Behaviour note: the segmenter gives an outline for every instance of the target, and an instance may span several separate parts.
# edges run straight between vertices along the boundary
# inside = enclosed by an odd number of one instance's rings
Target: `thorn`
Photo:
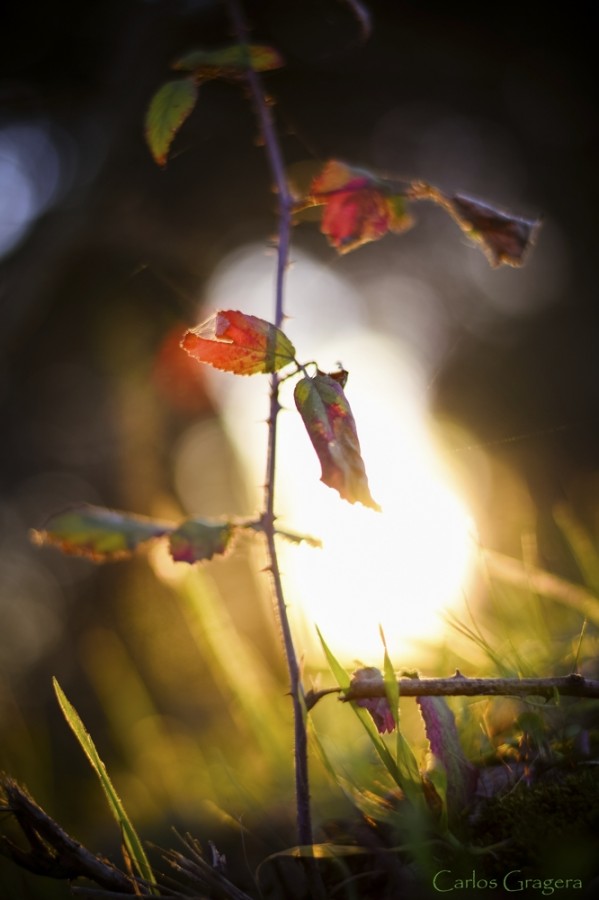
[[[466,678],[467,677],[462,674],[460,670],[456,668],[455,674],[452,676],[454,679],[458,679],[467,680]]]

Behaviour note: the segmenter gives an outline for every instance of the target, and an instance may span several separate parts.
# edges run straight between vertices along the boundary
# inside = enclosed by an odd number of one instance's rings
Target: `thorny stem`
[[[585,678],[577,672],[564,676],[541,678],[469,678],[456,671],[456,675],[445,678],[428,678],[408,677],[400,678],[398,682],[400,696],[406,697],[433,696],[516,696],[523,697],[536,695],[550,699],[556,695],[599,698],[599,680]],[[386,696],[386,684],[379,685],[366,684],[351,686],[347,691],[340,688],[330,688],[315,692],[310,692],[306,697],[306,705],[309,710],[323,697],[333,693],[342,694],[340,699],[345,701]]]
[[[302,845],[312,845],[313,838],[310,807],[305,701],[300,669],[293,641],[283,590],[275,542],[275,486],[277,435],[277,417],[280,410],[279,395],[279,378],[275,372],[271,378],[270,409],[268,423],[268,444],[263,521],[268,553],[268,567],[271,573],[287,662],[294,716],[295,762],[295,775],[298,842]],[[246,75],[263,138],[269,166],[278,200],[278,234],[274,324],[280,329],[284,316],[284,285],[289,253],[293,198],[288,186],[282,154],[271,114],[259,76],[255,70],[248,66]],[[247,47],[248,29],[238,0],[227,0],[231,20],[240,45]]]

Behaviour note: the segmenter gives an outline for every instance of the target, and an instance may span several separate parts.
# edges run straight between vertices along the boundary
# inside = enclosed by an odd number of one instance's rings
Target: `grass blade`
[[[139,837],[133,826],[109,777],[104,764],[99,755],[91,737],[85,728],[77,712],[64,693],[56,678],[53,678],[53,685],[58,702],[68,724],[73,732],[96,774],[106,797],[110,810],[121,830],[125,847],[133,865],[139,876],[151,884],[155,884],[154,876]]]

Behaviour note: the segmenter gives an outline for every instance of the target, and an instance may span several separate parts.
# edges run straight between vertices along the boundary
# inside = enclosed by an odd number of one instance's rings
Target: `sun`
[[[333,371],[338,360],[350,372],[345,391],[355,418],[371,494],[383,509],[380,513],[346,502],[320,481],[320,466],[293,401],[294,379],[282,384],[277,457],[276,501],[279,526],[320,538],[323,549],[279,543],[286,598],[297,644],[307,663],[322,659],[315,632],[318,625],[331,649],[347,664],[355,660],[376,664],[382,655],[380,629],[382,625],[393,660],[406,665],[421,655],[422,643],[440,641],[445,627],[443,612],[461,600],[475,556],[472,520],[432,437],[424,369],[398,341],[367,327],[364,298],[349,281],[303,253],[296,253],[296,265],[288,272],[286,330],[302,359],[306,349],[324,370]],[[209,379],[231,440],[245,466],[250,484],[263,484],[266,439],[264,383],[257,379],[224,378],[220,372]],[[272,296],[272,262],[257,245],[247,246],[223,261],[210,283],[206,298],[211,308],[229,308],[232,297],[243,295],[244,310],[267,319]]]
[[[286,522],[323,540],[321,551],[307,545],[281,547],[284,582],[296,630],[302,638],[308,658],[315,652],[314,629],[317,624],[332,649],[345,662],[359,659],[369,663],[382,657],[381,626],[393,657],[406,663],[415,657],[422,642],[435,643],[446,629],[442,613],[461,599],[474,554],[472,519],[434,445],[414,370],[398,359],[397,352],[381,335],[360,333],[343,341],[346,351],[359,360],[345,389],[355,417],[372,495],[382,508],[381,513],[341,501],[336,493],[320,482],[317,460],[304,461],[311,448],[295,426],[283,424],[280,455],[286,472],[280,478],[279,494]]]

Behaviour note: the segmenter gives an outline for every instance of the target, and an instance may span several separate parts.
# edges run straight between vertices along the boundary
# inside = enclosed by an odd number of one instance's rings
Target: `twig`
[[[27,852],[18,847],[5,836],[2,840],[2,851],[21,867],[38,875],[69,880],[79,877],[90,879],[107,890],[123,895],[148,894],[146,886],[118,869],[109,861],[95,855],[65,832],[12,778],[2,777],[0,785],[7,801],[7,810],[13,814],[29,844]]]
[[[285,602],[275,542],[275,488],[277,433],[277,417],[280,410],[279,395],[279,379],[275,372],[271,380],[270,409],[268,423],[268,443],[263,522],[268,554],[268,567],[271,572],[287,662],[294,715],[295,768],[298,843],[311,846],[313,839],[310,806],[304,692]],[[258,73],[248,64],[246,75],[263,138],[269,166],[278,200],[278,235],[274,325],[280,328],[284,318],[284,281],[288,264],[293,198],[288,185],[280,146],[271,114]],[[238,0],[227,0],[231,19],[239,44],[247,48],[248,29]]]
[[[400,696],[407,697],[432,696],[511,696],[524,697],[533,695],[551,698],[556,695],[595,698],[599,698],[599,680],[585,678],[576,672],[565,676],[515,679],[509,678],[469,678],[456,671],[455,676],[442,678],[399,678],[398,683]],[[340,688],[330,688],[308,693],[306,697],[306,706],[309,711],[322,698],[333,693],[342,694],[339,699],[344,702],[358,699],[386,697],[386,687],[384,683],[379,684],[357,684],[345,691]]]

